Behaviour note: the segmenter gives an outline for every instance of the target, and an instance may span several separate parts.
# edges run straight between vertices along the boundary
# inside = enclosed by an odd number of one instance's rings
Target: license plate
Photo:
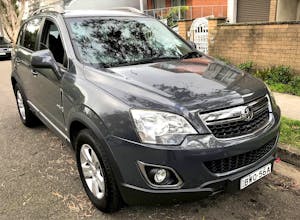
[[[240,188],[241,190],[247,187],[260,179],[264,177],[272,172],[272,165],[270,164],[267,165],[259,169],[244,177],[240,180]]]
[[[0,52],[0,55],[6,55],[6,53]]]

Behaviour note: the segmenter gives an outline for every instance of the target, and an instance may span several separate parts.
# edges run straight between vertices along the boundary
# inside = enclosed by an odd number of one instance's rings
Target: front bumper
[[[11,56],[11,52],[1,52],[0,50],[0,58],[10,58]]]
[[[129,204],[153,204],[187,200],[215,194],[227,190],[238,190],[240,178],[269,163],[273,163],[276,157],[276,148],[279,132],[279,126],[280,114],[274,116],[273,122],[258,134],[241,139],[227,140],[221,140],[217,139],[211,134],[190,137],[190,140],[196,140],[201,141],[202,148],[187,147],[187,142],[184,142],[182,146],[172,147],[151,145],[147,145],[130,141],[117,137],[113,137],[108,138],[107,142],[110,148],[115,165],[114,167],[118,170],[118,176],[119,188],[125,202]],[[249,152],[255,150],[275,139],[276,139],[275,146],[255,162],[230,172],[221,174],[213,173],[206,167],[204,162],[214,160],[231,157]],[[145,179],[138,166],[138,160],[145,163],[166,166],[174,169],[183,181],[183,183],[180,187],[172,189],[165,189],[153,188]]]

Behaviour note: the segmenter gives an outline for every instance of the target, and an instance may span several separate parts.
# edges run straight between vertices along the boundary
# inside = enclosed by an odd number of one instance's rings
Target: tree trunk
[[[20,26],[21,26],[22,20],[24,14],[25,6],[25,0],[17,0],[19,1],[13,0],[0,0],[0,22],[2,26],[3,34],[5,33],[12,42],[15,43],[16,41]],[[18,4],[15,3],[18,2]]]

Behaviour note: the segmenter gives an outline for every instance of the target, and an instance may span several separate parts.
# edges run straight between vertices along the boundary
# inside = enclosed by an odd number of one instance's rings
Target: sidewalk
[[[277,103],[281,109],[282,112],[282,116],[292,119],[300,121],[300,97],[287,94],[277,93],[273,93]]]

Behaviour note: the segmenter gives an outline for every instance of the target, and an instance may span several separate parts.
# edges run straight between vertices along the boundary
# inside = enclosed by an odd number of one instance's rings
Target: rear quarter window
[[[27,24],[25,30],[24,40],[23,45],[24,47],[33,51],[35,51],[35,47],[41,22],[42,19],[40,18],[35,18],[37,19],[30,20]]]

